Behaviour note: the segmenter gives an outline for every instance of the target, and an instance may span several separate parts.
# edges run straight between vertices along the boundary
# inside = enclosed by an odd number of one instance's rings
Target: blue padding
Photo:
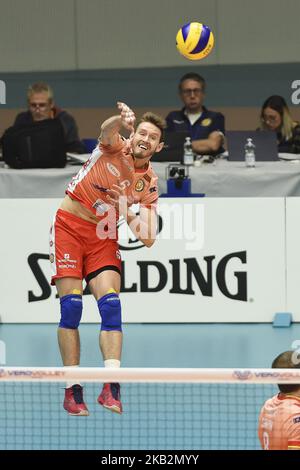
[[[102,319],[101,330],[108,331],[122,331],[121,320],[121,305],[119,297],[116,293],[109,293],[102,297],[97,302],[100,314]]]
[[[186,197],[190,195],[191,193],[191,179],[189,178],[179,179],[169,178],[167,181],[167,192],[169,196],[176,197]]]
[[[273,320],[273,327],[290,327],[292,320],[292,314],[287,312],[278,312],[280,313],[276,313]]]
[[[77,294],[70,294],[64,296],[60,298],[61,314],[61,319],[59,325],[60,328],[73,329],[77,329],[79,325],[81,319],[82,313],[82,296]]]

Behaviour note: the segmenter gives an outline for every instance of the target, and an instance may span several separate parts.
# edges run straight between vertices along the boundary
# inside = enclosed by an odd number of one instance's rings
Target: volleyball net
[[[177,450],[234,450],[261,449],[257,435],[258,417],[265,400],[278,393],[277,383],[287,383],[300,384],[300,370],[294,369],[198,369],[128,368],[114,369],[92,368],[52,368],[2,367],[0,371],[0,450],[7,450],[135,450]],[[69,416],[63,408],[64,390],[67,380],[84,385],[84,397],[91,416],[83,417]],[[102,408],[96,400],[105,382],[120,382],[123,414],[118,415]]]

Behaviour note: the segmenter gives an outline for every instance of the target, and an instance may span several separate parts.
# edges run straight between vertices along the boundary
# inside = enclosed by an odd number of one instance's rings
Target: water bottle
[[[184,152],[183,161],[184,165],[193,165],[194,161],[194,154],[193,152],[191,139],[190,137],[186,137],[185,139],[184,148]]]
[[[252,138],[247,138],[247,142],[244,148],[245,148],[245,161],[246,167],[250,168],[254,168],[255,166],[255,146],[252,141]]]

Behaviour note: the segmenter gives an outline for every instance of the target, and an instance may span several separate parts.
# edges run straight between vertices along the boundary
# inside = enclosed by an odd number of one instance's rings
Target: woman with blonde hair
[[[292,119],[289,109],[283,97],[276,95],[272,95],[263,104],[260,117],[261,121],[261,125],[260,129],[275,131],[277,135],[278,148],[278,152],[295,153],[300,153],[300,124]]]

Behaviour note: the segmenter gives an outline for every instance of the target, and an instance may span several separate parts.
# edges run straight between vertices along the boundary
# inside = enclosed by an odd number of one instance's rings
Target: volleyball
[[[214,44],[214,37],[209,27],[203,24],[196,22],[192,22],[186,24],[180,28],[177,34],[176,39],[176,43],[178,51],[182,55],[186,58],[192,60],[199,60],[204,58],[212,51]]]

